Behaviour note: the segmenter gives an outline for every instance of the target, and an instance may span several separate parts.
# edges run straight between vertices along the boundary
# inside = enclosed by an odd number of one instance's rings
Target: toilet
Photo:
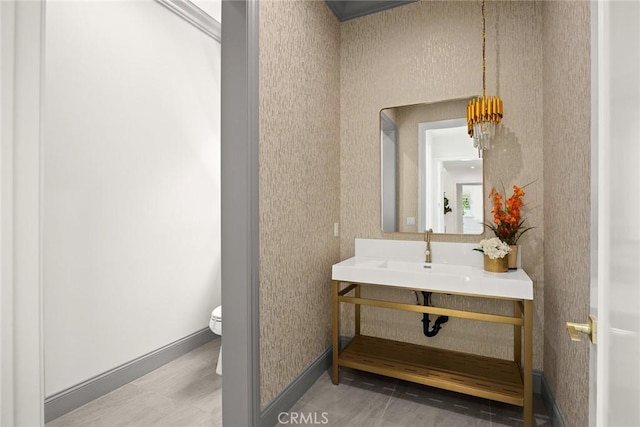
[[[217,306],[212,312],[210,321],[209,326],[212,332],[218,335],[222,336],[222,311],[221,306]],[[217,375],[222,375],[222,348],[220,345],[220,349],[216,370]]]

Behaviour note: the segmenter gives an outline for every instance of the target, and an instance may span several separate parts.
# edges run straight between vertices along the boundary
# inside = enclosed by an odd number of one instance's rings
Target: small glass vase
[[[501,258],[491,259],[488,255],[484,255],[484,270],[486,271],[499,273],[508,271],[508,256]]]

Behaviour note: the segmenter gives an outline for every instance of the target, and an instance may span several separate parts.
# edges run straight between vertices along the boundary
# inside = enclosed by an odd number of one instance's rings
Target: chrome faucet
[[[431,248],[430,246],[431,236],[433,233],[433,229],[429,229],[425,231],[424,235],[424,239],[426,243],[425,259],[425,263],[431,263]]]

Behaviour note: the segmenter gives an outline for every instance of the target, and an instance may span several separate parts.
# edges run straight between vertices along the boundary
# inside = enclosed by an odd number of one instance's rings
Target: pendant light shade
[[[481,157],[482,151],[490,148],[491,141],[495,134],[496,128],[499,124],[503,116],[503,104],[501,99],[497,96],[486,96],[486,57],[485,53],[486,49],[485,32],[485,2],[483,0],[482,5],[482,63],[483,85],[482,96],[472,99],[467,106],[467,114],[468,134],[473,139],[474,147],[478,149]]]

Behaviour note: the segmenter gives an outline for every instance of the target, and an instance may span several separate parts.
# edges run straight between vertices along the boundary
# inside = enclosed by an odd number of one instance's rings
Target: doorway
[[[43,119],[42,249],[43,267],[45,421],[74,405],[94,398],[154,368],[162,362],[213,337],[207,326],[213,308],[221,304],[220,191],[220,23],[187,1],[179,11],[154,2],[53,2],[45,8]]]

